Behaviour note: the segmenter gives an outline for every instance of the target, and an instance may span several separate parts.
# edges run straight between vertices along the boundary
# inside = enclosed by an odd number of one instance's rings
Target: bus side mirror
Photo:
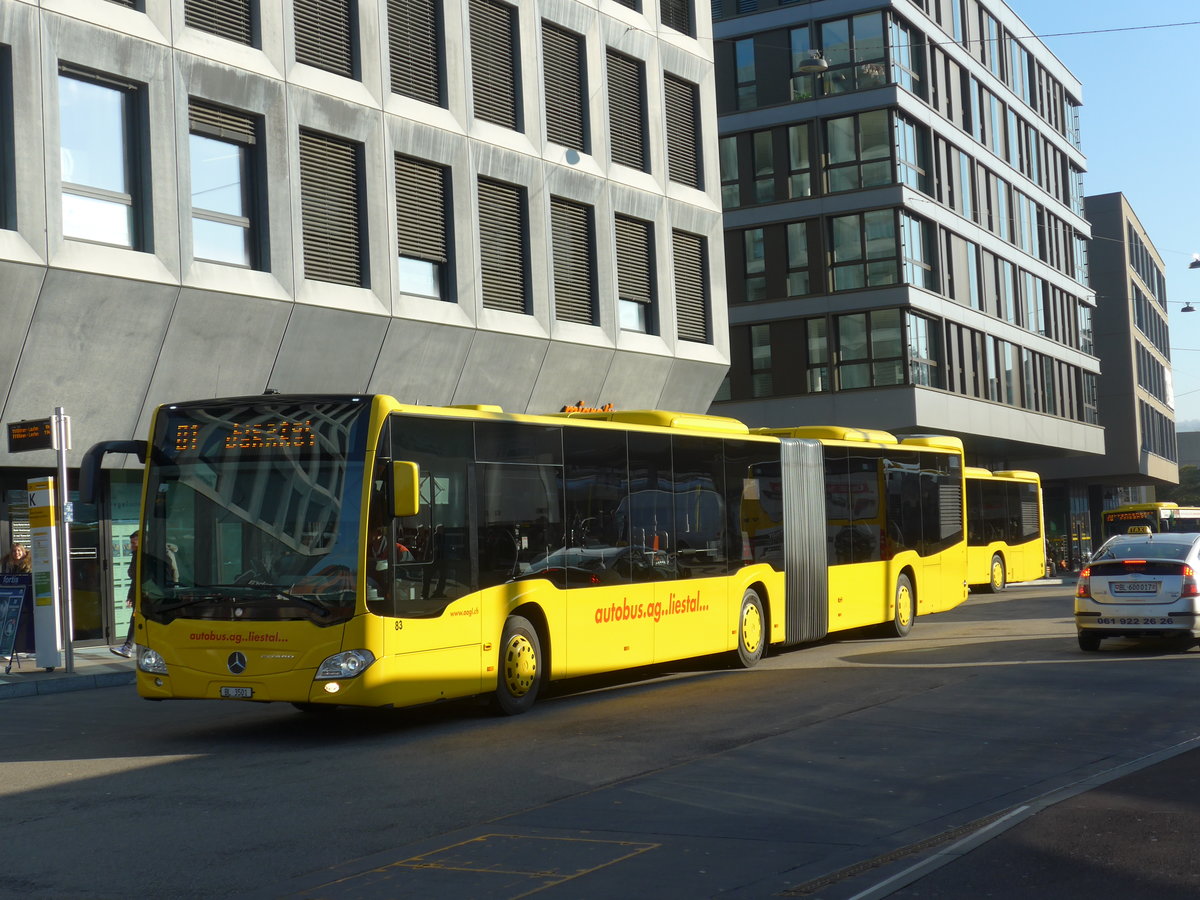
[[[417,463],[401,461],[393,461],[392,466],[392,481],[393,515],[397,517],[415,516],[418,512],[420,503],[419,490],[419,467]]]
[[[131,440],[129,441],[108,441],[95,444],[83,454],[79,471],[79,494],[80,502],[86,504],[96,503],[99,495],[101,482],[101,468],[103,459],[106,454],[115,453],[135,454],[140,462],[144,465],[147,457],[147,441]]]

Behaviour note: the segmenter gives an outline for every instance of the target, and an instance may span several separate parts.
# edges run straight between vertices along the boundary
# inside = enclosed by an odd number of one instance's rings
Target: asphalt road
[[[296,897],[606,898],[974,896],[936,879],[980,869],[971,858],[1002,842],[1057,808],[1052,802],[1187,746],[1200,732],[1200,693],[1193,690],[1197,653],[1112,641],[1099,654],[1081,654],[1074,641],[1067,587],[1013,588],[997,598],[974,596],[956,611],[919,620],[909,639],[885,640],[859,635],[773,656],[751,671],[722,668],[710,660],[666,670],[569,684],[520,718],[498,720],[470,702],[404,712],[343,712],[313,717],[272,705],[196,702],[148,703],[126,687],[7,701],[3,707],[8,740],[0,751],[4,862],[0,896]],[[1081,861],[1103,877],[1116,860]],[[1146,859],[1135,854],[1123,861],[1133,878]],[[981,834],[996,839],[967,854]]]

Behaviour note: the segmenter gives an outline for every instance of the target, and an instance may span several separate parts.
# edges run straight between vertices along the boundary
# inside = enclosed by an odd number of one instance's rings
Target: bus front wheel
[[[992,556],[990,567],[990,580],[986,587],[987,592],[995,594],[1001,592],[1006,588],[1006,572],[1005,565],[999,554]]]
[[[505,624],[499,648],[498,669],[498,682],[494,697],[494,705],[497,711],[505,715],[516,715],[528,711],[533,705],[538,695],[542,679],[542,653],[537,632],[528,620],[519,616],[510,616]]]
[[[886,627],[889,635],[896,637],[903,637],[910,633],[913,626],[916,614],[915,596],[911,582],[907,575],[900,575],[897,581],[895,596],[894,613],[892,621]]]
[[[767,638],[762,603],[756,591],[747,588],[743,598],[739,615],[738,636],[738,663],[745,668],[750,668],[756,665],[763,657]]]

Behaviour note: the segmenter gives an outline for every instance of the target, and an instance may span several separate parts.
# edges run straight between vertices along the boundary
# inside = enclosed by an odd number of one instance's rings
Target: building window
[[[776,177],[774,135],[774,131],[761,131],[750,134],[752,149],[754,185],[754,195],[756,203],[766,203],[776,200]]]
[[[0,229],[11,229],[16,227],[15,204],[15,176],[13,124],[11,50],[7,47],[0,44]]]
[[[741,206],[740,175],[738,145],[738,135],[720,137],[719,142],[719,156],[722,185],[722,205],[726,210]]]
[[[139,168],[136,154],[140,89],[133,85],[64,68],[59,78],[59,100],[61,147],[63,236],[144,250],[138,219],[143,200],[135,174]]]
[[[772,396],[773,392],[772,355],[770,324],[756,324],[749,327],[751,359],[751,396],[756,398]]]
[[[988,172],[986,179],[987,189],[988,217],[987,226],[992,233],[1006,241],[1010,240],[1010,212],[1009,193],[1010,187],[1006,181]]]
[[[790,101],[804,101],[813,99],[816,95],[816,75],[805,73],[800,70],[813,58],[816,51],[811,37],[812,33],[808,25],[789,30],[790,70]],[[743,81],[739,73],[739,84]]]
[[[709,343],[708,288],[706,242],[704,237],[675,229],[672,234],[677,328],[677,337],[681,340]]]
[[[831,390],[829,364],[829,346],[827,322],[824,318],[806,320],[805,327],[807,379],[806,386],[809,393],[825,392]]]
[[[256,163],[257,123],[250,115],[192,98],[189,102],[189,152],[191,168],[191,189],[193,258],[257,268],[258,257],[253,219]]]
[[[596,325],[597,297],[596,256],[593,208],[556,197],[551,197],[551,215],[555,319],[589,325]]]
[[[484,307],[522,314],[529,313],[528,213],[526,191],[521,187],[480,177],[478,183],[479,223],[481,263],[481,284]]]
[[[804,296],[813,292],[811,261],[815,254],[810,252],[812,239],[816,231],[814,220],[787,223],[786,228],[787,250],[787,292],[790,297]]]
[[[699,88],[693,83],[664,72],[664,88],[668,174],[671,181],[699,189],[703,188],[700,151]]]
[[[522,130],[520,95],[519,44],[517,11],[514,7],[491,0],[470,0],[470,32],[472,79],[472,94],[476,118],[514,130]]]
[[[904,265],[904,282],[911,285],[932,290],[936,284],[933,262],[935,257],[932,238],[933,228],[926,222],[903,211],[901,211],[901,236]]]
[[[925,63],[924,48],[925,40],[919,31],[892,17],[889,27],[892,81],[918,97],[927,98],[928,92],[924,77]]]
[[[205,31],[232,41],[247,45],[254,44],[255,33],[254,8],[251,0],[184,0],[185,26]]]
[[[788,126],[787,135],[789,156],[788,195],[789,199],[798,199],[812,196],[812,159],[810,139],[810,126],[806,123]]]
[[[826,179],[828,192],[839,192],[889,184],[893,182],[891,159],[892,138],[889,129],[888,110],[876,110],[856,115],[826,120],[824,124],[826,145]]]
[[[763,227],[743,230],[744,276],[744,302],[756,302],[766,299],[767,291],[765,260],[766,256],[765,245],[765,233]]]
[[[740,110],[752,109],[757,107],[757,92],[755,47],[753,38],[749,38],[735,41],[734,48],[736,83],[736,108]]]
[[[1090,355],[1094,355],[1094,336],[1092,324],[1093,309],[1085,304],[1081,303],[1078,306],[1078,318],[1079,350]]]
[[[883,16],[881,11],[820,23],[821,51],[831,67],[820,76],[825,96],[884,86],[887,81],[887,74]]]
[[[833,290],[840,291],[895,284],[897,280],[897,248],[894,212],[890,208],[862,213],[831,217],[830,222]]]
[[[295,61],[350,78],[357,77],[357,63],[355,41],[356,34],[355,19],[357,8],[356,0],[294,0]]]
[[[835,320],[838,358],[837,363],[838,389],[842,390],[875,386],[888,386],[904,383],[904,378],[901,330],[901,312],[897,308],[837,316]]]
[[[907,355],[909,370],[909,383],[929,387],[942,387],[938,373],[939,358],[936,322],[910,312],[906,316]]]
[[[617,215],[614,219],[618,291],[618,316],[620,327],[624,330],[652,333],[655,329],[654,312],[654,250],[652,226],[650,222]]]
[[[997,258],[996,263],[996,275],[998,306],[997,315],[1012,324],[1016,324],[1018,320],[1017,307],[1017,294],[1016,267],[1013,263]]]
[[[660,0],[660,15],[661,23],[666,26],[690,36],[694,36],[693,19],[691,8],[691,0]]]
[[[453,294],[449,287],[449,265],[450,231],[448,224],[450,204],[449,171],[446,167],[406,156],[395,155],[395,168],[398,266],[398,287],[401,293],[449,300]]]
[[[443,30],[440,14],[441,4],[430,0],[387,0],[390,83],[393,92],[434,105],[445,106]]]
[[[586,153],[589,149],[586,110],[585,46],[583,37],[545,22],[542,28],[544,71],[545,109],[548,140]]]
[[[903,116],[897,115],[895,119],[895,135],[897,170],[899,182],[925,194],[930,194],[929,179],[929,129],[912,122]]]
[[[1047,322],[1045,314],[1045,290],[1046,284],[1044,280],[1025,271],[1020,271],[1021,294],[1024,314],[1022,323],[1027,330],[1039,334],[1047,334]]]
[[[645,70],[642,62],[609,49],[606,53],[611,156],[613,162],[644,171],[649,171],[646,147]]]
[[[362,146],[356,143],[306,129],[300,129],[299,136],[303,246],[305,277],[314,280],[366,287],[365,247],[360,202],[362,195]]]
[[[947,255],[949,262],[946,273],[948,282],[945,293],[958,303],[976,309],[982,309],[982,285],[979,275],[979,246],[951,232],[946,232]]]
[[[1081,391],[1082,421],[1089,424],[1098,424],[1098,380],[1096,375],[1084,372],[1081,376]]]

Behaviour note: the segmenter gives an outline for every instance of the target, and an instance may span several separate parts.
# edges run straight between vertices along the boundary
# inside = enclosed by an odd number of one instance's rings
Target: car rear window
[[[1184,542],[1158,539],[1156,540],[1122,540],[1104,546],[1095,556],[1094,561],[1130,559],[1157,559],[1186,560],[1195,542],[1190,540]]]

